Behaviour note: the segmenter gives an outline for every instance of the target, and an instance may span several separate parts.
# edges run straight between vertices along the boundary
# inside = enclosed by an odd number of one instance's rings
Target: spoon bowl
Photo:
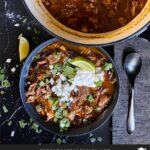
[[[134,85],[135,79],[141,69],[142,64],[142,60],[141,56],[137,53],[131,53],[127,55],[124,63],[124,69],[127,75],[130,82],[130,101],[128,114],[127,121],[127,131],[130,135],[131,134],[135,131],[135,123],[134,106]]]
[[[128,55],[127,56],[125,60],[124,67],[124,68],[126,72],[126,74],[127,74],[130,81],[135,79],[140,70],[142,65],[142,61],[141,56],[137,53],[132,53]]]

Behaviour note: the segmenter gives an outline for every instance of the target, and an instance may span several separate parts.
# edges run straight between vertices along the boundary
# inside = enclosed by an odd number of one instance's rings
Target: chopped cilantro
[[[6,93],[2,90],[3,91],[0,91],[1,96],[2,95]]]
[[[96,87],[101,87],[102,85],[102,81],[98,80],[100,81],[96,81],[95,83]]]
[[[33,123],[31,127],[31,129],[33,129],[36,133],[40,134],[42,131],[43,130],[39,129],[39,125],[35,123]]]
[[[36,110],[39,114],[42,110],[42,109],[40,105],[36,105]]]
[[[68,113],[68,111],[67,110],[63,110],[63,116],[66,117],[67,117]]]
[[[39,60],[40,58],[40,54],[37,54],[34,58],[34,60]]]
[[[43,75],[44,79],[50,77],[50,75],[49,74],[45,74]]]
[[[63,65],[58,63],[53,65],[52,74],[55,75],[59,72],[61,72],[63,68]]]
[[[70,127],[70,120],[67,118],[63,118],[60,122],[60,128],[63,129],[68,130],[66,129]]]
[[[17,123],[19,123],[20,128],[26,128],[24,127],[28,124],[23,120],[21,120]]]
[[[63,117],[62,110],[61,109],[57,109],[57,111],[55,113],[55,117],[58,119],[62,119]]]
[[[27,18],[25,18],[22,20],[22,24],[23,22],[24,24],[27,22]]]
[[[61,52],[59,51],[55,51],[53,54],[53,55],[60,56],[61,54]]]
[[[6,78],[5,74],[4,69],[3,70],[0,66],[0,87],[2,88],[6,88],[10,87],[10,83]]]
[[[8,110],[6,106],[4,105],[2,106],[3,110],[4,113],[8,113]]]
[[[0,74],[0,81],[3,81],[5,79],[5,75],[4,74]]]
[[[108,70],[112,69],[113,65],[112,67],[112,63],[105,63],[102,68],[104,71],[110,71]]]
[[[4,74],[5,72],[3,71],[5,70],[0,67],[0,74]]]
[[[7,88],[10,87],[10,82],[9,81],[5,79],[5,81],[4,79],[1,83],[1,85],[3,88]]]
[[[12,121],[9,121],[8,124],[8,126],[11,126],[12,125]]]
[[[30,117],[30,121],[28,122],[32,123],[33,121]]]
[[[64,76],[69,78],[69,79],[73,78],[76,74],[76,69],[75,68],[71,66],[66,64],[63,69],[63,74]]]
[[[56,140],[57,144],[61,144],[62,141],[61,138],[57,138]]]
[[[46,85],[44,81],[40,81],[39,85],[40,87],[44,87]]]
[[[101,108],[99,107],[94,110],[98,113],[101,112]]]
[[[94,101],[94,97],[92,95],[88,95],[87,98],[88,102],[92,103]]]

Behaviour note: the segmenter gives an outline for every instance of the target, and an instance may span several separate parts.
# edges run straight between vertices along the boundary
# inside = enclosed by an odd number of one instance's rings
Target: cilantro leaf
[[[64,76],[69,78],[69,79],[73,78],[76,74],[76,69],[74,67],[67,65],[65,65],[63,69],[63,74]]]
[[[63,65],[58,63],[53,65],[52,74],[55,75],[59,72],[61,72],[63,68]]]
[[[108,70],[112,69],[113,65],[112,67],[112,63],[105,63],[102,68],[104,71],[110,71]]]
[[[26,128],[24,127],[28,124],[23,120],[21,120],[17,123],[19,123],[20,128]]]
[[[102,85],[102,81],[100,80],[95,82],[96,87],[101,87]]]
[[[94,99],[93,95],[88,95],[87,98],[88,102],[92,103],[94,100]]]

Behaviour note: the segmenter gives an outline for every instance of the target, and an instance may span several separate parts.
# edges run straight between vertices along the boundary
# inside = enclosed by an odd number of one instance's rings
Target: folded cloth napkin
[[[139,38],[138,37],[127,41],[125,41],[115,45],[114,48],[114,59],[116,63],[119,74],[121,88],[119,100],[114,113],[113,116],[113,128],[112,139],[113,144],[150,144],[150,42],[146,41],[145,39]],[[126,52],[126,50],[131,48],[136,50],[135,51],[139,53],[142,57],[142,60],[143,64],[141,70],[136,79],[135,84],[135,95],[134,99],[135,113],[136,129],[133,135],[129,135],[126,131],[126,122],[128,109],[129,97],[129,83],[126,75],[123,69],[122,61]]]

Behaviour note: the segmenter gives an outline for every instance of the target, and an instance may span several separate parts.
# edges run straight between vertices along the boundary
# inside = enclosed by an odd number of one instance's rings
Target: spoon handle
[[[132,134],[135,130],[135,123],[134,108],[134,88],[135,87],[131,86],[131,98],[130,96],[131,99],[128,113],[127,122],[127,130],[128,134]]]

